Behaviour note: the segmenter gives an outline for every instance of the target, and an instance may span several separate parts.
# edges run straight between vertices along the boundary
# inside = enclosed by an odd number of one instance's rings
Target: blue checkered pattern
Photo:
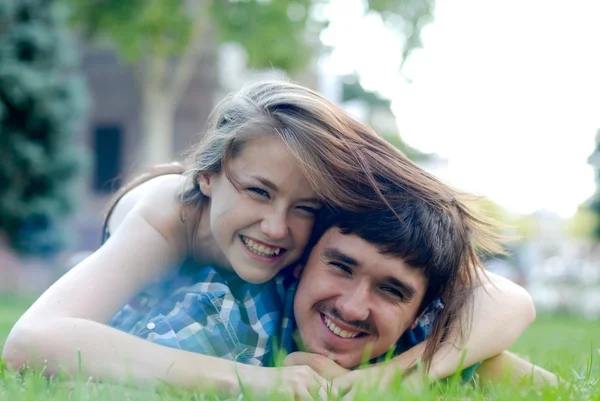
[[[269,282],[258,285],[245,282],[232,272],[218,270],[211,267],[199,267],[193,264],[186,264],[174,277],[148,287],[117,313],[108,323],[113,327],[161,345],[223,358],[253,365],[273,364],[273,345],[277,336],[277,343],[285,353],[296,351],[293,335],[296,328],[293,312],[293,303],[298,284],[292,275],[284,272]],[[438,299],[430,304],[414,329],[407,331],[397,343],[393,355],[398,354],[425,340],[437,315],[443,307],[442,301]],[[477,364],[463,372],[463,378],[467,380],[472,377]],[[383,355],[372,362],[381,362],[387,355]]]
[[[176,276],[159,284],[151,285],[136,297],[113,317],[109,324],[113,327],[153,342],[166,346],[223,358],[253,365],[263,365],[269,358],[269,354],[272,350],[272,342],[279,329],[284,295],[283,274],[264,284],[252,284],[244,281],[232,272],[189,264],[181,269]]]
[[[405,332],[396,344],[393,356],[397,355],[424,341],[430,333],[433,324],[437,316],[444,306],[441,300],[438,298],[431,303],[427,308],[425,312],[419,319],[415,328]],[[288,287],[285,296],[281,322],[281,329],[279,335],[279,345],[285,354],[297,351],[296,345],[294,341],[294,333],[296,330],[296,324],[294,316],[293,307],[294,298],[298,287],[298,282],[292,282]],[[375,359],[371,362],[383,362],[385,358],[390,357],[385,354]]]

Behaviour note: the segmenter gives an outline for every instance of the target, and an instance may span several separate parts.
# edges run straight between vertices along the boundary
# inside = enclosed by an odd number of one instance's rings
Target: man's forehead
[[[370,248],[375,251],[377,251],[377,247],[360,237],[355,235],[349,235],[341,233],[339,227],[332,227],[327,230],[321,237],[316,246],[320,248],[328,247],[334,245],[338,247],[351,250],[353,246],[353,244],[355,247],[358,243],[366,248]]]
[[[357,235],[351,234],[344,234],[340,232],[339,228],[334,227],[326,231],[317,244],[316,249],[319,253],[321,258],[331,256],[335,256],[341,254],[354,260],[359,265],[372,274],[376,276],[395,277],[402,280],[406,280],[418,282],[425,286],[426,279],[423,270],[410,267],[406,263],[401,257],[381,253],[376,245],[371,243]]]
[[[316,247],[320,253],[332,249],[354,259],[361,264],[367,263],[374,256],[390,259],[396,259],[400,263],[404,263],[400,257],[395,257],[381,254],[376,244],[371,243],[357,235],[351,234],[343,234],[338,227],[332,227],[322,236]]]

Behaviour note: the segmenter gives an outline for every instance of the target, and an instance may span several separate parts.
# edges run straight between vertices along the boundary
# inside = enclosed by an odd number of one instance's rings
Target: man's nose
[[[272,240],[279,241],[284,239],[288,236],[289,228],[287,218],[287,214],[285,211],[273,210],[263,216],[264,217],[261,222],[261,229],[268,238]]]
[[[360,283],[358,284],[344,289],[344,294],[338,298],[336,305],[342,314],[342,318],[347,322],[356,321],[366,321],[370,313],[369,287],[368,283]]]

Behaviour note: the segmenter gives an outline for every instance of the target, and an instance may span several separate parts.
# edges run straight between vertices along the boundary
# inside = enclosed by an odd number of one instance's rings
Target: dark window
[[[94,130],[94,151],[95,159],[94,182],[94,189],[99,192],[106,193],[112,192],[119,188],[121,184],[122,162],[122,141],[123,133],[122,128],[118,125],[99,125]]]

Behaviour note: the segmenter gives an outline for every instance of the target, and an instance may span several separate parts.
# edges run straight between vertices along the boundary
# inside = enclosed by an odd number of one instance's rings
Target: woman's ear
[[[200,189],[203,195],[210,197],[212,193],[212,189],[211,185],[213,181],[212,179],[212,175],[211,174],[203,173],[204,174],[200,174],[199,178],[198,178]]]

